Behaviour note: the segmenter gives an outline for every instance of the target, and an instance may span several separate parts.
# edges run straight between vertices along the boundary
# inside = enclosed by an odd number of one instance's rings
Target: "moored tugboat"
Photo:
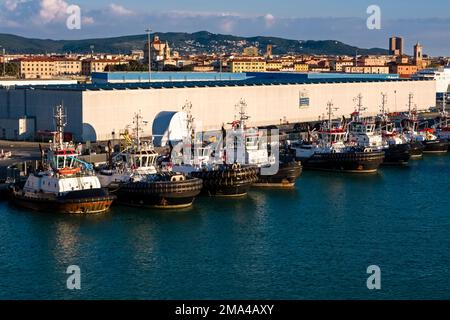
[[[259,175],[258,180],[254,185],[255,187],[266,188],[294,188],[296,181],[301,175],[303,169],[300,161],[296,161],[295,156],[287,147],[280,151],[279,160],[279,169],[277,173],[273,175]]]
[[[300,162],[296,160],[294,156],[287,146],[281,147],[279,136],[273,136],[267,132],[267,139],[263,138],[264,132],[256,128],[247,128],[246,121],[250,118],[246,113],[247,103],[242,99],[236,106],[239,111],[239,121],[232,122],[232,128],[235,134],[243,136],[245,146],[245,163],[259,167],[258,179],[253,186],[263,188],[294,188],[296,181],[300,176],[302,172],[302,167]],[[226,149],[228,153],[234,152],[234,143],[229,143]],[[270,156],[268,149],[270,147]]]
[[[385,155],[384,151],[358,146],[351,146],[346,143],[348,140],[348,132],[341,124],[333,125],[332,121],[333,105],[330,101],[328,104],[328,110],[329,120],[321,126],[316,139],[307,139],[310,141],[304,141],[292,144],[291,149],[295,151],[296,159],[300,161],[305,169],[354,173],[376,173],[383,162]]]
[[[361,113],[364,109],[362,105],[362,95],[358,95],[357,100],[357,109],[352,115],[352,120],[349,124],[350,141],[354,144],[361,147],[384,151],[385,153],[384,165],[406,165],[411,157],[411,147],[407,140],[398,134],[395,130],[394,124],[388,122],[384,110],[387,96],[383,95],[382,115],[379,117],[378,130],[376,121],[372,119],[363,119],[360,117]]]
[[[170,156],[165,160],[166,166],[170,167],[170,171],[180,172],[188,176],[203,180],[202,193],[209,196],[232,197],[241,197],[246,196],[251,186],[257,181],[258,167],[250,165],[242,165],[236,162],[231,163],[227,163],[225,154],[221,156],[219,151],[217,160],[215,151],[210,143],[201,142],[195,143],[195,136],[193,132],[193,118],[191,114],[192,104],[186,103],[183,109],[187,116],[187,131],[190,135],[183,143],[186,149],[190,150],[192,154],[173,154],[172,149]],[[226,136],[222,130],[223,139],[225,140]]]
[[[435,127],[438,139],[446,142],[449,143],[449,149],[450,147],[450,120],[448,114],[446,110],[446,94],[444,94],[443,99],[442,109],[441,110],[440,115],[437,120],[436,123]]]
[[[428,122],[419,123],[416,113],[412,111],[413,99],[413,94],[409,94],[409,111],[406,117],[402,121],[402,126],[404,129],[404,133],[413,141],[421,143],[423,146],[423,153],[430,154],[440,154],[447,153],[449,148],[449,142],[444,139],[440,139],[436,134],[436,129],[429,127]]]
[[[44,171],[39,171],[29,176],[23,187],[18,185],[14,186],[12,193],[12,199],[13,203],[24,208],[39,211],[57,212],[71,214],[90,214],[101,213],[107,211],[115,199],[115,196],[109,195],[108,191],[102,188],[98,179],[93,172],[93,166],[80,160],[73,144],[63,142],[64,137],[65,117],[63,105],[61,105],[56,108],[55,115],[56,125],[57,129],[52,146],[47,152],[47,157],[46,164],[48,168]]]
[[[175,172],[161,172],[156,167],[157,159],[159,155],[150,144],[141,142],[139,136],[141,117],[138,113],[135,119],[136,127],[134,140],[129,138],[128,132],[123,133],[126,137],[125,141],[132,141],[132,145],[116,155],[110,157],[110,162],[107,168],[100,170],[98,176],[103,186],[108,188],[112,194],[117,195],[118,203],[132,206],[151,207],[161,209],[177,209],[189,207],[192,205],[195,199],[200,193],[202,186],[202,180]]]

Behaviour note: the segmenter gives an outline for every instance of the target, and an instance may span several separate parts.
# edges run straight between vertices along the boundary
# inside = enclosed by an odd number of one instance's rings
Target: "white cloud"
[[[66,11],[69,6],[69,4],[63,0],[42,0],[40,6],[41,8],[39,12],[40,21],[45,24],[57,21],[61,21],[66,19],[67,15]]]
[[[130,16],[135,15],[135,12],[124,7],[124,6],[112,3],[112,4],[109,5],[109,9],[116,15],[121,16]]]
[[[269,13],[264,16],[265,23],[267,28],[269,28],[273,26],[275,22],[275,17],[271,14]]]
[[[178,18],[222,18],[226,17],[231,18],[251,18],[260,17],[257,15],[249,15],[236,12],[232,12],[204,11],[199,11],[179,10],[173,10],[161,13],[161,14]]]
[[[90,25],[95,23],[95,19],[92,17],[87,16],[83,16],[82,19],[82,23],[86,25]]]
[[[229,33],[233,32],[234,26],[234,22],[230,20],[223,20],[219,25],[221,31],[224,32]]]
[[[4,6],[7,10],[12,11],[16,10],[17,8],[20,4],[28,2],[28,0],[6,0],[4,4]]]

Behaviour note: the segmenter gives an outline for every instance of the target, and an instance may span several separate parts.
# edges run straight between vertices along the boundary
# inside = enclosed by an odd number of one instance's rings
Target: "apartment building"
[[[281,61],[279,60],[267,60],[266,63],[266,71],[281,71],[281,70],[283,66]]]
[[[386,58],[386,57],[381,56],[379,57],[363,57],[360,61],[360,63],[364,66],[386,66],[388,62],[392,61],[391,60]]]
[[[352,73],[371,74],[389,74],[389,67],[387,66],[348,66],[344,67],[343,72],[348,73]]]
[[[344,68],[354,66],[354,61],[352,60],[336,60],[331,62],[331,69],[337,72],[343,72]]]
[[[267,65],[265,60],[263,59],[237,59],[230,61],[230,72],[234,73],[247,72],[265,72],[267,69]]]
[[[82,74],[86,76],[88,76],[92,74],[90,73],[97,72],[103,72],[105,71],[107,66],[118,65],[128,64],[130,62],[127,60],[103,59],[87,59],[82,61]]]
[[[419,67],[417,65],[405,64],[391,64],[390,68],[390,72],[393,73],[399,74],[401,78],[409,78],[414,74],[415,74],[419,71]]]
[[[81,74],[81,61],[74,59],[70,59],[55,57],[27,57],[25,58],[21,58],[14,61],[18,66],[20,78],[25,79],[49,79],[55,77],[67,75],[77,75]]]
[[[295,62],[294,67],[295,72],[308,72],[309,70],[309,65],[304,63],[296,63]]]

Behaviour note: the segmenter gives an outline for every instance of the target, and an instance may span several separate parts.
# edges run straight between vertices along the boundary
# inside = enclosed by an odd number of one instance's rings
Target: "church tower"
[[[423,46],[419,43],[417,43],[414,47],[414,64],[417,66],[422,67],[423,61]]]

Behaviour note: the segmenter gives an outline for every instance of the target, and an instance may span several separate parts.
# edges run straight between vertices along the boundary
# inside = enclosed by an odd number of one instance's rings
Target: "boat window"
[[[144,167],[145,167],[149,166],[147,164],[148,158],[146,157],[142,157],[141,161],[141,165]]]
[[[57,168],[59,169],[64,168],[65,162],[65,161],[64,157],[60,156],[58,156],[57,159]]]

